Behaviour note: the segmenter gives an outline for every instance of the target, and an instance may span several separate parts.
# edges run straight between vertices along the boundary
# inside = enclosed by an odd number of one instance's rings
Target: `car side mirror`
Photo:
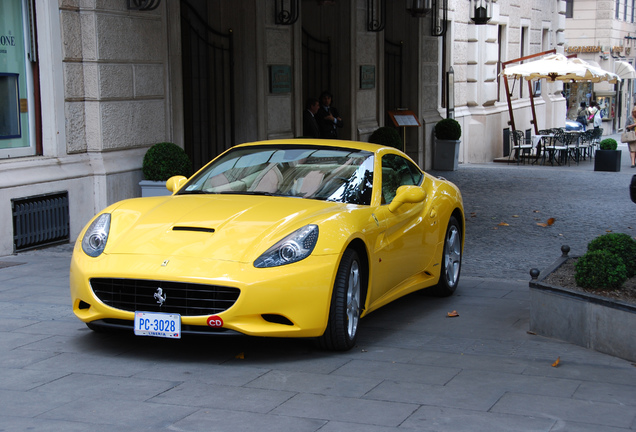
[[[187,179],[187,178],[183,176],[178,175],[172,177],[168,179],[166,183],[166,187],[169,191],[173,193],[177,191],[186,183]]]
[[[400,186],[397,190],[396,195],[389,205],[389,211],[394,212],[401,206],[406,203],[416,203],[423,202],[426,197],[426,193],[421,187],[417,186]]]

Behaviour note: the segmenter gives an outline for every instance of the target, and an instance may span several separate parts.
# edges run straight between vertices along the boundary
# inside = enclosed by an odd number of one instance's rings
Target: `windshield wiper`
[[[203,190],[191,190],[189,191],[185,191],[178,193],[178,195],[195,194],[211,194],[212,192],[205,191]]]
[[[268,192],[262,191],[221,191],[216,193],[221,194],[227,194],[244,195],[248,195],[267,196],[287,196],[287,195]]]

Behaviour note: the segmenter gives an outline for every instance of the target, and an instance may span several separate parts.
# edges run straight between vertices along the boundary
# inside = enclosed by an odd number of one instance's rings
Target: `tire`
[[[439,280],[437,285],[431,289],[431,294],[440,297],[446,297],[452,295],[455,291],[459,282],[461,268],[462,248],[462,236],[460,224],[454,216],[450,216],[448,225],[445,236],[442,254],[442,266]]]
[[[347,249],[344,254],[339,265],[333,290],[327,326],[324,334],[317,340],[319,348],[335,351],[346,351],[355,346],[361,309],[362,278],[360,261],[357,253],[352,249]]]

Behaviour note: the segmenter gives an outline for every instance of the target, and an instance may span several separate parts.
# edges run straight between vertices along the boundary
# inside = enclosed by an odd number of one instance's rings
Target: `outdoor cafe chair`
[[[568,144],[570,138],[566,136],[565,132],[560,129],[556,129],[556,133],[554,135],[554,139],[552,140],[545,146],[543,160],[545,164],[545,158],[547,153],[551,165],[554,165],[555,162],[560,165],[562,160],[564,163],[567,159],[569,149]]]
[[[593,157],[596,147],[600,145],[600,142],[603,135],[603,128],[595,128],[591,130],[593,131],[591,141],[591,150],[590,157]]]
[[[577,166],[582,156],[585,148],[581,146],[582,138],[583,134],[584,136],[584,131],[570,131],[564,133],[565,139],[566,139],[565,143],[568,148],[567,155],[569,164],[571,160],[574,160]]]
[[[593,129],[588,129],[582,134],[579,140],[579,145],[581,156],[585,161],[588,156],[591,158],[592,142],[592,137],[594,132]]]
[[[525,138],[525,132],[520,130],[514,130],[510,135],[510,149],[508,162],[509,164],[512,158],[516,159],[517,164],[525,162],[523,156],[531,154],[533,147],[533,143]]]
[[[554,138],[554,134],[552,129],[542,129],[538,130],[538,134],[533,137],[534,142],[533,143],[536,151],[535,156],[535,160],[533,164],[537,162],[541,158],[545,159],[545,147],[551,143]]]

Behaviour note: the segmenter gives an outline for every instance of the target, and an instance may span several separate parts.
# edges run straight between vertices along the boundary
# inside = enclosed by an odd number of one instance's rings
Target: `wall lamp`
[[[275,24],[280,25],[292,25],[298,20],[299,16],[299,0],[276,0],[275,5]]]
[[[492,0],[470,0],[470,18],[474,23],[476,25],[483,25],[488,23],[492,17]]]
[[[423,17],[431,14],[431,35],[437,37],[444,36],[447,30],[448,10],[448,0],[406,0],[406,9],[414,17]]]
[[[156,9],[160,4],[162,0],[128,0],[128,9],[131,10],[148,11]]]
[[[413,17],[422,17],[427,15],[432,12],[433,4],[433,0],[406,0],[406,9],[410,12]]]

